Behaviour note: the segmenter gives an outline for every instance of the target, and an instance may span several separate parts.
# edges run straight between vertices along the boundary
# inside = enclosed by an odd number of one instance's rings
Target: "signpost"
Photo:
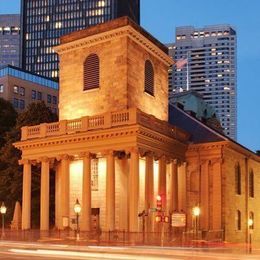
[[[185,227],[186,225],[186,214],[182,213],[173,213],[172,216],[172,222],[171,220],[172,227]]]

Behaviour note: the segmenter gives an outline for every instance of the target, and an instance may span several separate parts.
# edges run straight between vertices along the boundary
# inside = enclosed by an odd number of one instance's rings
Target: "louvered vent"
[[[88,90],[92,89],[99,88],[99,57],[95,54],[90,54],[86,59],[84,65],[84,90]]]
[[[154,72],[152,63],[148,60],[146,60],[145,65],[145,92],[153,96],[154,96]]]

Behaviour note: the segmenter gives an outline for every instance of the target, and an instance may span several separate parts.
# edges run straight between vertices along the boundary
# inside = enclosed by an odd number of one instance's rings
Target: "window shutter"
[[[145,65],[145,92],[153,96],[154,96],[154,72],[152,63],[148,60],[146,60]]]
[[[99,65],[99,57],[95,54],[90,54],[86,59],[84,65],[84,90],[88,90],[92,89],[99,88],[99,76],[100,72]]]

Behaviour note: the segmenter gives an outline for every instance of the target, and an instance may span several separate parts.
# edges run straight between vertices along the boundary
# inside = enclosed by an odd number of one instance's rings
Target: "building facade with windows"
[[[81,30],[87,27],[108,21],[121,16],[127,15],[137,23],[140,23],[140,0],[88,0],[80,1],[68,0],[64,1],[56,0],[41,0],[37,1],[33,0],[22,0],[21,4],[22,22],[22,28],[21,67],[24,69],[40,75],[52,78],[58,78],[59,65],[58,62],[58,56],[55,52],[52,47],[58,45],[61,36],[70,32]]]
[[[23,112],[29,104],[33,102],[44,101],[47,106],[55,113],[58,113],[58,82],[47,78],[42,77],[16,67],[9,65],[0,68],[0,97],[10,101],[18,112]]]
[[[81,232],[98,231],[100,241],[113,231],[117,234],[127,234],[127,239],[138,242],[143,231],[149,233],[148,239],[152,243],[160,241],[159,232],[165,232],[165,242],[170,243],[176,234],[169,232],[171,223],[156,222],[158,217],[171,216],[174,212],[185,214],[187,220],[182,230],[186,236],[194,234],[194,217],[191,210],[198,205],[201,213],[196,226],[201,237],[209,240],[224,239],[228,241],[247,241],[249,229],[247,220],[254,212],[256,216],[260,203],[258,194],[260,185],[260,159],[257,155],[217,132],[178,108],[174,110],[168,108],[168,68],[174,61],[168,56],[167,48],[143,29],[127,18],[123,17],[97,26],[67,35],[62,37],[60,46],[54,47],[60,58],[60,100],[59,121],[54,123],[22,127],[21,140],[13,145],[22,151],[20,163],[23,167],[23,185],[22,230],[31,229],[31,179],[34,169],[32,165],[38,165],[41,169],[40,230],[44,231],[49,230],[50,179],[50,168],[55,170],[55,225],[58,230],[76,229],[74,205],[78,198],[82,208],[79,225]],[[253,241],[260,239],[260,222],[255,216]],[[157,195],[160,195],[160,210],[156,202]],[[238,164],[241,170],[239,175],[236,170]],[[249,185],[254,190],[248,194]],[[236,192],[236,187],[240,187],[240,194]],[[239,210],[240,220],[236,218]],[[251,171],[253,177],[248,178]],[[146,218],[145,224],[142,217]]]
[[[20,43],[20,15],[18,14],[8,14],[6,15],[0,15],[0,67],[9,64],[15,66],[19,66]]]
[[[196,28],[189,26],[176,28],[176,37],[174,46],[170,46],[174,60],[188,59],[187,65],[182,68],[177,68],[175,65],[170,72],[172,79],[169,86],[170,94],[175,92],[184,91],[188,88],[196,91],[203,95],[204,100],[214,108],[220,119],[225,134],[235,140],[237,137],[237,68],[236,64],[237,54],[237,37],[235,29],[228,25],[219,25],[214,26],[207,26],[203,28]]]

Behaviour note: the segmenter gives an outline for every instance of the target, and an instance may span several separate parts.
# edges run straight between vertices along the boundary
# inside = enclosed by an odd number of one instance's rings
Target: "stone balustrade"
[[[93,130],[104,129],[112,127],[139,124],[161,133],[179,140],[184,141],[188,139],[189,135],[184,131],[176,127],[170,125],[168,122],[160,120],[151,115],[149,115],[135,108],[130,109],[121,111],[104,113],[99,115],[82,117],[82,118],[70,120],[63,120],[58,122],[50,123],[44,123],[39,125],[33,126],[28,126],[22,127],[21,140],[23,141],[37,138],[41,138],[55,136],[59,136],[67,134],[71,134],[80,132],[84,132]]]

